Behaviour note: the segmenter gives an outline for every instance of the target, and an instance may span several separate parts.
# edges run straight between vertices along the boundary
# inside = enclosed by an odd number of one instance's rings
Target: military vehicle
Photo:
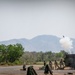
[[[75,54],[66,54],[64,58],[64,60],[65,66],[70,67],[73,69],[75,69]]]

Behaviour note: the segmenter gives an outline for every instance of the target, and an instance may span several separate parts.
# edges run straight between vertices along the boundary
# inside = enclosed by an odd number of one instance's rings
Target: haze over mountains
[[[24,38],[20,39],[14,39],[6,41],[1,41],[0,44],[5,44],[6,45],[19,43],[22,44],[23,48],[24,46],[25,51],[31,51],[29,52],[33,51],[40,52],[41,51],[46,52],[47,51],[58,52],[64,49],[62,48],[60,43],[59,42],[60,38],[56,36],[50,35],[39,35],[41,36],[37,36],[29,40]],[[72,38],[73,43],[73,47],[72,52],[75,52],[74,50],[75,48],[75,39]]]

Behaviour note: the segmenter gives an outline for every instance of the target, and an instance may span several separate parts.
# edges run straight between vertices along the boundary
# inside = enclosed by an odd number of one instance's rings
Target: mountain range
[[[34,51],[38,52],[42,51],[43,52],[51,51],[54,52],[58,52],[64,49],[62,48],[60,42],[59,44],[59,40],[62,39],[56,36],[50,35],[40,35],[38,36],[37,36],[29,40],[30,39],[21,38],[23,39],[13,39],[5,41],[1,41],[0,44],[5,44],[6,45],[19,43],[22,44],[23,48],[24,46],[25,51],[29,51],[30,52]],[[75,39],[73,38],[71,38],[73,42],[73,47],[72,51],[75,52],[74,50],[75,48]]]

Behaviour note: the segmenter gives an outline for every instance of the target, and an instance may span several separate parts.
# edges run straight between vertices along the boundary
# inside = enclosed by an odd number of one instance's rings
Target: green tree
[[[0,46],[0,61],[5,62],[7,62],[7,54],[8,54],[7,50],[7,46],[3,44],[1,45]]]
[[[21,44],[17,44],[15,45],[8,45],[8,61],[10,62],[14,62],[14,61],[19,59],[22,55],[24,51],[24,49]]]
[[[3,44],[1,45],[0,46],[0,62],[7,62],[5,63],[11,62],[11,63],[19,59],[22,55],[24,51],[24,49],[21,44],[19,44],[11,45],[11,44],[7,46]]]

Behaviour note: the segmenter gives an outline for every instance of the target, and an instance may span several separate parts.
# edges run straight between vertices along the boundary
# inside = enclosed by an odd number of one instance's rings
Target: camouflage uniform
[[[49,65],[51,68],[52,70],[52,63],[53,62],[49,61]]]
[[[53,75],[53,73],[51,69],[48,64],[45,66],[44,74],[46,75],[50,72],[51,75]]]
[[[60,61],[60,68],[63,68],[64,67],[64,63],[62,59]]]
[[[54,66],[55,64],[55,69],[58,69],[59,67],[57,61],[55,59]]]

